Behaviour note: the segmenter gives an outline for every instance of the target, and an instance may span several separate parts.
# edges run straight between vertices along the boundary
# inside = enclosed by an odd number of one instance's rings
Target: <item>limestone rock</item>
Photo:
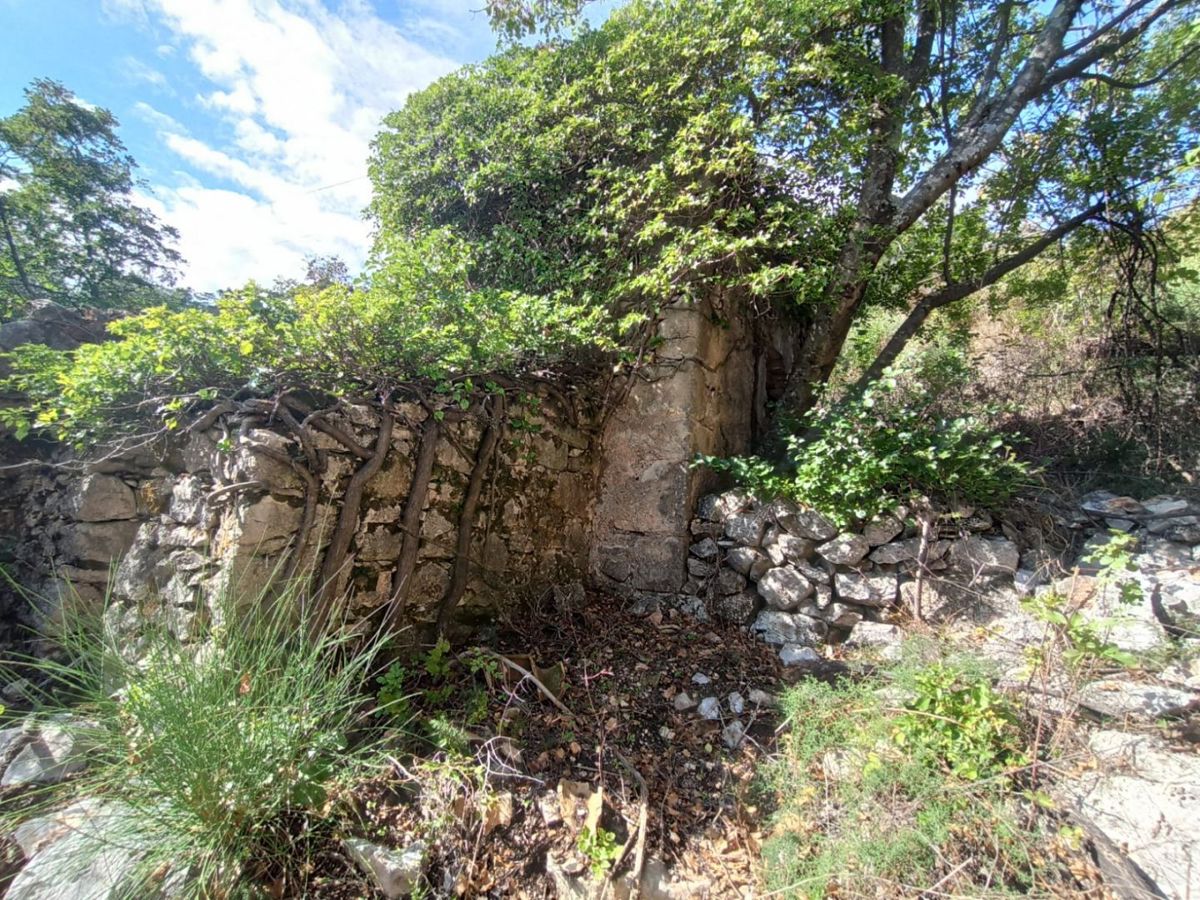
[[[860,562],[870,549],[867,539],[860,535],[851,533],[846,533],[817,546],[816,552],[829,562],[835,565],[854,565]]]
[[[261,482],[268,490],[280,493],[297,492],[301,486],[299,477],[290,465],[277,458],[255,451],[254,445],[260,445],[290,457],[295,443],[283,435],[268,429],[253,429],[248,432],[245,440],[238,441],[225,468],[226,480],[230,482],[255,481]]]
[[[1200,544],[1200,516],[1191,515],[1157,520],[1147,525],[1147,530],[1151,533],[1176,542],[1191,544]]]
[[[719,554],[720,551],[716,541],[709,537],[690,545],[689,552],[691,556],[701,560],[708,561],[715,560]]]
[[[38,850],[12,882],[6,895],[7,900],[109,900],[116,897],[136,896],[153,900],[157,898],[182,896],[181,877],[169,877],[156,889],[147,890],[139,881],[140,853],[128,846],[127,840],[115,839],[111,835],[124,827],[116,820],[132,814],[114,804],[100,805],[92,801],[93,807],[82,813],[78,804],[70,810],[70,824],[58,832],[52,823],[41,823],[39,829],[40,841],[27,830],[23,838]]]
[[[302,509],[269,495],[265,495],[250,503],[237,505],[224,519],[217,540],[218,546],[233,544],[264,554],[281,550],[298,529],[302,515]]]
[[[101,567],[107,567],[122,557],[132,544],[140,525],[135,519],[107,522],[79,522],[70,524],[65,527],[60,538],[60,549],[64,557],[69,561]]]
[[[741,694],[737,692],[731,692],[727,698],[727,703],[731,713],[736,716],[740,716],[745,711],[745,700]]]
[[[748,696],[749,701],[757,706],[766,707],[771,707],[775,706],[777,702],[777,698],[768,692],[756,688],[750,690]]]
[[[1200,804],[1200,755],[1173,752],[1157,737],[1101,730],[1090,737],[1089,746],[1098,763],[1097,767],[1061,784],[1059,790],[1067,802],[1119,847],[1155,882],[1163,895],[1180,900],[1200,895],[1200,818],[1194,813]]]
[[[418,841],[401,850],[393,850],[358,838],[347,838],[343,842],[350,856],[363,871],[372,876],[379,890],[390,900],[411,894],[418,884],[424,867],[425,845]]]
[[[746,577],[728,568],[723,568],[719,571],[713,586],[717,593],[722,596],[736,595],[744,591],[748,585]]]
[[[904,524],[899,518],[890,514],[884,514],[871,520],[863,529],[863,535],[871,546],[875,547],[886,544],[894,539],[904,531]]]
[[[743,546],[752,547],[757,547],[761,545],[767,525],[767,517],[764,509],[759,511],[728,517],[725,522],[725,533],[732,540]]]
[[[871,649],[888,659],[898,658],[903,634],[898,626],[874,622],[864,621],[857,624],[852,630],[846,642],[847,647]]]
[[[826,517],[813,509],[804,509],[785,501],[776,508],[775,521],[788,533],[798,537],[816,541],[828,541],[837,535],[837,527]]]
[[[702,699],[699,703],[697,709],[698,714],[703,718],[707,720],[716,720],[720,719],[720,701],[715,697],[710,696]]]
[[[828,626],[822,621],[800,614],[767,609],[760,612],[752,625],[752,629],[764,642],[775,645],[794,644],[809,646],[816,646],[823,640],[828,631]]]
[[[1189,502],[1180,498],[1168,496],[1161,496],[1142,503],[1147,514],[1153,517],[1173,517],[1187,514],[1190,508]]]
[[[823,565],[805,560],[793,563],[794,568],[807,579],[815,585],[825,585],[827,586],[831,584],[831,574]]]
[[[734,547],[727,551],[725,558],[726,564],[735,571],[754,580],[760,578],[772,565],[770,559],[763,553],[757,549],[742,547]]]
[[[120,479],[112,475],[100,474],[90,474],[83,477],[68,499],[68,510],[76,520],[86,522],[99,522],[134,518],[137,514],[137,506],[133,490]]]
[[[1152,684],[1135,682],[1127,679],[1113,678],[1090,683],[1079,691],[1079,702],[1086,707],[1107,716],[1118,718],[1135,718],[1152,721],[1172,710],[1185,706],[1192,701],[1194,695],[1187,691]]]
[[[711,494],[701,498],[697,507],[697,515],[701,518],[714,522],[723,523],[731,516],[741,513],[753,504],[753,499],[748,493],[738,490],[733,490],[718,494]]]
[[[818,617],[838,628],[850,628],[861,622],[863,617],[861,612],[853,607],[846,604],[835,602],[819,610]]]
[[[745,729],[741,722],[734,720],[729,723],[722,729],[721,736],[722,742],[728,749],[732,750],[737,748],[741,744],[745,734]]]
[[[1120,496],[1104,490],[1090,492],[1080,499],[1080,507],[1084,512],[1100,517],[1137,517],[1145,514],[1146,510],[1139,502],[1128,496]]]
[[[950,559],[953,566],[960,571],[973,576],[1013,575],[1019,567],[1019,550],[1012,541],[1002,538],[984,538],[977,536],[971,536],[952,543],[950,550]]]
[[[791,566],[780,566],[770,570],[758,581],[758,591],[772,609],[788,611],[796,608],[813,593],[813,585]]]
[[[875,548],[869,556],[872,561],[885,564],[897,564],[902,562],[918,560],[921,542],[921,538],[910,538],[892,543],[886,543]]]
[[[793,644],[786,644],[781,647],[779,654],[781,663],[788,667],[813,664],[820,661],[821,657],[812,647]]]
[[[690,709],[696,706],[696,701],[691,698],[686,692],[681,692],[673,698],[673,706],[675,710],[682,712]]]
[[[771,529],[763,543],[763,548],[776,566],[804,561],[812,555],[814,544],[811,540],[796,537],[785,532]]]
[[[26,744],[9,764],[0,780],[0,786],[5,787],[36,784],[53,784],[86,767],[88,754],[94,746],[95,725],[64,713],[39,726],[36,738]]]
[[[713,610],[715,615],[724,621],[737,625],[748,625],[759,605],[759,596],[753,591],[747,590],[731,595],[718,597],[713,603]]]
[[[863,605],[875,607],[887,607],[895,604],[897,598],[898,578],[895,573],[881,573],[865,574],[857,572],[838,572],[835,576],[835,589],[839,598]]]

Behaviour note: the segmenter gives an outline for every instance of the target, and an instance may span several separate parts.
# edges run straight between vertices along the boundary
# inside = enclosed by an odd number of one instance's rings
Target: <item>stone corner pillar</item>
[[[614,410],[601,437],[602,472],[589,557],[589,574],[594,587],[624,595],[645,592],[676,593],[685,585],[691,513],[699,496],[715,487],[711,473],[691,466],[697,454],[725,455],[748,452],[765,413],[768,361],[778,369],[780,333],[768,338],[757,335],[749,315],[724,309],[718,316],[709,302],[668,307],[659,323],[660,344],[653,363],[643,368],[620,407]]]

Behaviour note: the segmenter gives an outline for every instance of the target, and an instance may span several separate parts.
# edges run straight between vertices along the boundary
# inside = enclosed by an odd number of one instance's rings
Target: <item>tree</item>
[[[829,377],[855,319],[873,303],[906,307],[910,314],[870,374],[882,370],[931,314],[992,286],[1074,232],[1151,227],[1158,213],[1194,193],[1195,179],[1177,168],[1195,137],[1200,85],[1200,27],[1195,0],[1059,0],[1049,5],[1004,0],[634,0],[600,28],[533,48],[515,47],[485,65],[444,78],[389,118],[374,147],[375,212],[381,232],[449,226],[481,246],[478,279],[608,304],[613,310],[645,309],[723,284],[799,304],[807,322],[789,395],[802,411]],[[550,16],[556,25],[580,11],[578,0],[494,0],[489,8],[496,22],[518,36]]]
[[[59,83],[41,78],[25,89],[26,105],[9,117],[0,119],[0,303],[9,314],[36,297],[49,297],[72,306],[139,307],[164,298],[156,289],[173,282],[173,270],[181,257],[169,246],[178,234],[134,201],[134,162],[116,134],[117,120],[109,111],[85,105]]]

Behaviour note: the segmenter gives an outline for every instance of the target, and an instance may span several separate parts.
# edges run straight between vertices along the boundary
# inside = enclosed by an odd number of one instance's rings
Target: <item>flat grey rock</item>
[[[1170,687],[1119,679],[1108,679],[1087,684],[1079,692],[1078,699],[1083,706],[1107,716],[1118,718],[1135,718],[1152,721],[1172,710],[1185,706],[1197,696],[1191,692]]]
[[[846,533],[816,547],[816,552],[829,562],[835,565],[854,565],[858,563],[866,556],[870,549],[870,545],[864,536],[851,533]]]
[[[1172,751],[1157,737],[1106,730],[1093,733],[1088,744],[1096,760],[1096,768],[1059,784],[1058,793],[1120,848],[1156,883],[1164,895],[1175,900],[1200,896],[1200,764],[1200,755]]]
[[[385,847],[358,838],[346,838],[343,843],[349,855],[363,871],[372,876],[379,890],[390,900],[411,894],[418,884],[424,867],[425,845],[419,841],[399,850]]]

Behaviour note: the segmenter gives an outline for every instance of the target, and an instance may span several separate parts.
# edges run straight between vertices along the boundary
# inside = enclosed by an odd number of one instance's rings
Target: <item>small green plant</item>
[[[451,661],[449,657],[450,645],[446,639],[440,638],[426,654],[424,664],[425,671],[433,678],[444,678],[449,674]]]
[[[1076,672],[1097,662],[1106,662],[1125,667],[1137,665],[1137,658],[1106,640],[1101,631],[1113,620],[1089,618],[1078,609],[1071,609],[1068,598],[1052,590],[1022,600],[1022,607],[1034,617],[1050,626],[1062,644],[1061,657],[1070,671]],[[1028,651],[1034,666],[1044,664],[1050,646],[1032,646]]]
[[[934,664],[913,677],[915,697],[906,704],[907,711],[896,719],[893,734],[894,741],[900,748],[924,750],[943,762],[953,774],[970,781],[990,777],[1027,762],[1021,751],[1020,731],[1015,713],[1006,698],[994,689],[988,679],[977,675],[971,676],[941,664]]]
[[[499,679],[501,675],[501,669],[499,661],[484,649],[480,648],[471,648],[464,654],[463,658],[469,672],[473,675],[482,674],[493,681]]]
[[[1106,540],[1099,544],[1085,557],[1085,561],[1100,567],[1096,577],[1098,587],[1102,590],[1111,586],[1116,588],[1118,601],[1122,606],[1133,606],[1142,601],[1143,593],[1141,585],[1137,580],[1126,577],[1125,573],[1137,571],[1137,566],[1133,559],[1133,552],[1139,539],[1133,534],[1111,529]]]
[[[577,841],[577,849],[588,858],[593,878],[603,878],[619,855],[620,848],[616,841],[615,834],[601,827],[597,826],[595,830],[587,828],[581,829]]]
[[[410,700],[410,692],[406,684],[409,678],[408,668],[397,662],[392,664],[375,680],[379,688],[377,695],[379,712],[399,721],[406,721],[412,718],[412,710]]]
[[[910,390],[899,401],[890,396],[895,384],[890,378],[874,385],[861,396],[809,414],[800,424],[798,432],[787,438],[789,459],[782,468],[755,457],[718,458],[703,456],[697,462],[728,473],[760,497],[786,496],[817,509],[843,525],[893,509],[903,501],[915,496],[944,497],[985,506],[1000,504],[1031,477],[1031,467],[1015,458],[1005,440],[974,416],[944,416],[928,394]]]

